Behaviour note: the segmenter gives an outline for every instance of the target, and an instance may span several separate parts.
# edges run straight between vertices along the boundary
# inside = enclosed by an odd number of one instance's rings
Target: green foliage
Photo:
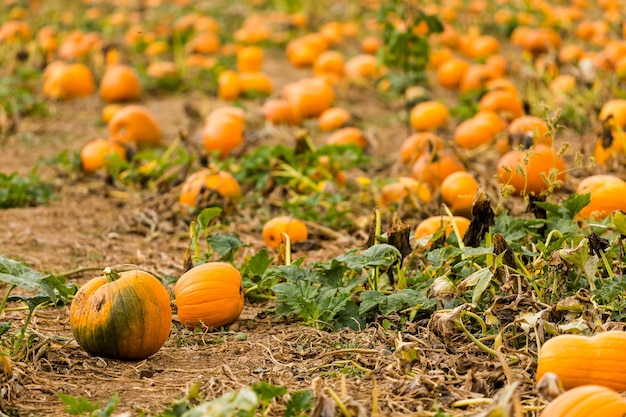
[[[378,277],[379,268],[387,269],[399,259],[399,253],[397,249],[387,244],[378,244],[358,253],[356,248],[327,262],[320,262],[308,267],[292,265],[275,267],[268,270],[267,276],[278,277],[286,281],[274,285],[272,289],[276,293],[279,304],[276,309],[277,313],[284,316],[297,315],[307,324],[322,329],[340,329],[345,326],[356,330],[364,328],[365,323],[364,314],[383,304],[390,303],[395,307],[401,304],[398,309],[408,305],[412,301],[410,297],[405,297],[402,303],[400,294],[407,295],[407,293],[391,293],[392,300],[388,301],[384,295],[375,303],[366,303],[364,307],[359,308],[352,295],[361,292],[368,281],[372,286],[372,281]]]
[[[174,183],[188,168],[195,158],[186,148],[181,146],[181,139],[177,138],[168,148],[157,148],[143,149],[136,153],[128,160],[124,160],[114,155],[110,157],[107,166],[107,171],[114,185],[120,188],[148,188],[156,190],[161,190]]]
[[[378,23],[382,24],[383,46],[379,51],[379,62],[393,70],[397,71],[400,75],[392,73],[392,87],[402,94],[408,87],[427,83],[426,70],[428,64],[430,47],[427,35],[421,35],[415,29],[422,24],[426,24],[428,28],[428,33],[439,33],[443,31],[443,25],[436,16],[427,15],[421,10],[416,10],[414,4],[401,0],[392,0],[383,3],[378,14]],[[399,29],[395,22],[399,20],[404,23],[404,27]]]
[[[57,395],[66,406],[65,412],[71,415],[81,416],[85,415],[89,417],[106,417],[111,416],[119,404],[119,397],[116,391],[105,406],[101,409],[99,402],[93,403],[81,396],[76,398],[68,394],[58,393]]]
[[[6,174],[0,172],[0,209],[31,206],[42,204],[48,204],[50,200],[54,195],[51,184],[42,181],[39,175],[34,170],[24,177],[17,174],[18,173]]]
[[[199,384],[195,384],[189,394],[183,399],[174,403],[173,407],[158,415],[158,417],[228,417],[232,416],[243,417],[253,417],[259,415],[264,415],[269,405],[278,399],[285,397],[286,403],[285,417],[302,417],[313,408],[313,395],[310,390],[298,391],[290,394],[285,387],[271,384],[266,381],[262,381],[236,391],[232,391],[210,401],[202,401],[199,391]]]
[[[35,114],[42,115],[46,112],[45,102],[38,97],[35,93],[37,84],[39,83],[40,72],[26,67],[20,66],[14,74],[0,76],[0,108],[7,114],[12,117]]]
[[[0,302],[0,313],[1,315],[7,302],[21,302],[27,305],[28,313],[20,332],[13,342],[15,355],[24,344],[29,342],[24,340],[27,329],[36,308],[43,305],[59,305],[68,304],[77,290],[76,285],[66,285],[62,279],[53,275],[44,275],[34,270],[24,263],[13,260],[0,253],[0,281],[9,285],[8,289]],[[11,295],[16,288],[31,292],[38,291],[35,295],[24,294],[16,295]],[[10,327],[3,323],[0,335],[5,334]]]
[[[301,152],[283,145],[271,146],[262,146],[243,156],[234,174],[242,185],[249,185],[260,193],[270,184],[275,188],[282,187],[289,191],[288,196],[276,202],[284,209],[298,219],[313,221],[337,229],[350,228],[353,216],[348,215],[358,211],[363,204],[356,200],[356,194],[350,186],[337,186],[335,177],[339,172],[363,165],[367,160],[360,147],[351,145],[329,145],[316,148],[310,146]],[[330,162],[330,167],[320,162],[320,157],[327,157]],[[266,199],[257,197],[257,201],[265,203]],[[328,187],[328,183],[335,184]]]

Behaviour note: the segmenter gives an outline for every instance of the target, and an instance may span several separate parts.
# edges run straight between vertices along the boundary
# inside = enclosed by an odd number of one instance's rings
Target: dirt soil
[[[400,335],[375,323],[361,332],[345,331],[329,333],[280,319],[266,311],[274,305],[246,302],[240,321],[224,332],[192,333],[174,322],[168,342],[158,353],[140,362],[126,362],[90,356],[77,345],[70,330],[67,307],[42,309],[34,314],[29,330],[36,341],[23,362],[13,363],[13,377],[0,377],[0,411],[11,416],[42,416],[63,415],[64,406],[56,393],[65,393],[105,404],[116,391],[121,401],[116,411],[139,415],[156,415],[187,394],[196,382],[205,400],[262,380],[288,387],[290,391],[313,389],[318,407],[328,404],[331,389],[361,416],[371,415],[374,403],[383,415],[433,415],[434,403],[454,415],[469,415],[486,408],[492,396],[512,378],[519,383],[518,389],[523,405],[532,410],[542,404],[534,392],[532,355],[526,355],[512,370],[471,343],[449,343],[467,339],[450,329],[435,327],[438,317],[426,317],[411,325]],[[188,243],[186,222],[177,214],[177,188],[159,196],[145,193],[117,193],[99,177],[59,176],[59,168],[43,167],[40,171],[44,178],[55,182],[57,198],[48,205],[0,211],[0,252],[11,258],[26,261],[37,270],[70,275],[71,281],[82,285],[99,271],[77,270],[132,263],[163,276],[180,276],[183,266],[183,256]],[[22,119],[18,133],[1,140],[0,170],[25,174],[41,159],[66,150],[76,152],[90,139],[105,135],[107,128],[97,121],[103,104],[96,96],[68,102],[49,102],[50,117]],[[388,149],[397,149],[407,132],[397,117],[400,106],[368,99],[376,93],[347,90],[342,98],[358,115],[380,129],[367,132],[374,143],[369,151],[389,172],[400,171]],[[202,115],[222,103],[208,96],[146,98],[143,102],[157,117],[170,141],[189,124],[183,105],[191,102]],[[337,240],[324,240],[319,249],[295,254],[309,261],[327,260],[365,242],[366,229]],[[227,225],[248,245],[240,255],[252,254],[265,247],[260,235],[261,222],[252,215]],[[291,68],[280,55],[267,62],[265,70],[276,81],[275,90],[309,72]],[[418,349],[421,355],[413,365],[414,377],[407,377],[403,369],[409,365],[396,350],[400,341]],[[27,312],[17,304],[11,304],[2,320],[20,326]],[[278,129],[270,135],[274,141],[293,141],[292,133]],[[285,404],[278,402],[270,407],[266,415],[281,415]],[[259,102],[250,102],[251,113],[259,115]],[[191,140],[197,140],[198,131],[191,131]]]

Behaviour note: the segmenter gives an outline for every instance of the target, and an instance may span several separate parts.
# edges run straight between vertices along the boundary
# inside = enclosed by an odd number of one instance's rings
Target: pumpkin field
[[[626,5],[623,0],[243,0],[239,1],[143,0],[0,0],[0,416],[103,416],[222,417],[239,416],[620,417],[626,415]]]

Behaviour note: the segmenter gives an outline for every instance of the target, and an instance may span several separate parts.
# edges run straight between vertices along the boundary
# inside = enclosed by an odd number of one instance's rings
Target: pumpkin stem
[[[120,275],[114,270],[110,267],[106,267],[105,269],[104,267],[104,273],[106,277],[108,282],[112,282],[120,278]]]

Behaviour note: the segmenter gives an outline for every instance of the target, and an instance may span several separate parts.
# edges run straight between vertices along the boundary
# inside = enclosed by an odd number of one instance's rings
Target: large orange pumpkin
[[[623,359],[623,353],[626,348],[626,332],[617,330],[604,332],[591,336],[565,334],[556,336],[546,341],[540,349],[536,377],[538,382],[546,372],[551,372],[557,375],[564,388],[568,389],[582,385],[592,384],[604,386],[619,391],[626,391],[626,363]]]
[[[178,319],[184,325],[191,328],[204,326],[215,329],[230,325],[238,319],[243,309],[244,297],[242,278],[238,270],[230,264],[223,262],[209,262],[192,268],[181,276],[174,287],[175,302],[178,310]]]
[[[621,417],[626,415],[626,399],[616,392],[606,387],[595,385],[584,385],[565,392],[549,403],[539,416],[542,417]]]
[[[93,355],[124,360],[140,360],[149,357],[160,349],[168,338],[170,331],[172,314],[168,292],[159,280],[149,273],[139,270],[130,270],[118,274],[109,270],[106,275],[95,278],[83,285],[76,294],[70,307],[70,324],[75,339],[84,350]]]

